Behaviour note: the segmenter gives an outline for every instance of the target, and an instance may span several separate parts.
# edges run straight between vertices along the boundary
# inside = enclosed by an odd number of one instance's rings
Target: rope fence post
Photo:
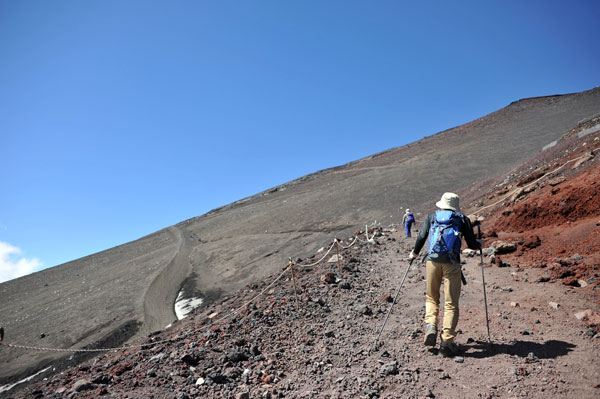
[[[296,306],[298,312],[299,310],[299,304],[297,292],[295,277],[292,259],[291,256],[289,259],[288,266],[291,272],[293,286],[295,298]]]
[[[341,257],[339,248],[340,246],[339,240],[336,237],[334,240],[334,244],[336,244],[336,254],[337,258],[338,270],[339,271],[341,272],[342,268],[341,263]]]

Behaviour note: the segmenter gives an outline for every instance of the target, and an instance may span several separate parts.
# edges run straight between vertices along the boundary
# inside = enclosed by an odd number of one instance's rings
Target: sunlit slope
[[[313,253],[336,237],[345,237],[365,224],[376,221],[386,224],[399,222],[403,208],[410,207],[417,211],[429,206],[445,191],[458,191],[476,181],[500,176],[536,154],[547,144],[557,139],[583,119],[600,113],[600,89],[575,94],[522,100],[470,123],[426,138],[418,142],[310,175],[226,206],[124,245],[0,285],[0,322],[6,329],[5,342],[42,347],[81,347],[88,344],[119,345],[131,337],[140,336],[163,327],[175,319],[173,303],[183,283],[188,293],[206,297],[206,304],[214,297],[234,290],[285,265],[289,256],[302,257]],[[36,371],[51,360],[65,357],[64,353],[26,351],[2,347],[0,382],[4,382]]]

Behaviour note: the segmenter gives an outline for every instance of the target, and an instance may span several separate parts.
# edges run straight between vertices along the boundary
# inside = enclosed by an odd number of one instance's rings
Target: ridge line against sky
[[[0,176],[0,281],[99,252],[311,173],[369,156],[475,120],[523,98],[580,92],[599,86],[597,39],[600,35],[600,5],[596,1],[464,2],[415,4],[409,2],[313,1],[200,2],[120,1],[0,1]]]

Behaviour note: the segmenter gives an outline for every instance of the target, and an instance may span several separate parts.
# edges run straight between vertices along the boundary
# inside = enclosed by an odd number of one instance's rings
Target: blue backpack
[[[410,223],[414,223],[415,220],[413,214],[409,212],[407,215],[408,215],[407,222]]]
[[[460,228],[462,220],[461,215],[449,210],[439,210],[435,212],[434,220],[431,225],[429,234],[430,234],[427,253],[430,260],[435,261],[445,262],[449,261],[457,264],[461,247],[461,235]]]

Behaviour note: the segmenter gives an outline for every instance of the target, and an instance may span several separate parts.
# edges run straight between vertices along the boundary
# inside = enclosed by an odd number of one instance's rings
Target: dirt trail
[[[184,280],[188,277],[192,270],[189,260],[189,254],[191,251],[191,246],[188,241],[184,227],[174,226],[169,228],[169,232],[174,236],[177,243],[177,248],[173,255],[172,259],[160,274],[152,283],[143,297],[144,305],[144,320],[143,327],[146,334],[160,330],[177,319],[174,309],[175,300],[182,285]]]

